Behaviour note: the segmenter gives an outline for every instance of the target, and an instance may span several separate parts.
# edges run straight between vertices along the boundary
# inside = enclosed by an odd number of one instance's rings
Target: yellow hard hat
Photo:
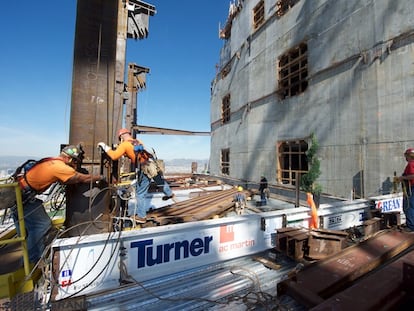
[[[243,191],[243,187],[242,186],[238,186],[237,189],[239,192]]]

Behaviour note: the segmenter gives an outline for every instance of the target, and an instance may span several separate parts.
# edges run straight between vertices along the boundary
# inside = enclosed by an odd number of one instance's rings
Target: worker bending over
[[[83,174],[75,170],[80,160],[81,153],[79,148],[72,145],[63,148],[58,157],[45,158],[39,161],[29,170],[23,174],[18,175],[17,172],[15,177],[21,188],[24,212],[25,227],[27,234],[27,244],[30,262],[35,263],[39,260],[48,242],[46,238],[49,234],[52,228],[51,220],[46,212],[42,201],[35,196],[41,193],[48,189],[53,183],[58,182],[65,184],[85,183],[99,181],[103,179],[102,175]],[[14,222],[18,233],[20,232],[16,205],[11,209]]]

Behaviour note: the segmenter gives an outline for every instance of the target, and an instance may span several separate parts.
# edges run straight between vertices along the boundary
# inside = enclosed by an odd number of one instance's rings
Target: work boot
[[[173,194],[169,196],[166,195],[162,197],[162,200],[167,201],[165,200],[173,199],[175,196],[175,194]]]
[[[147,219],[145,218],[140,217],[136,215],[131,216],[130,217],[135,223],[139,223],[141,224],[146,223]]]

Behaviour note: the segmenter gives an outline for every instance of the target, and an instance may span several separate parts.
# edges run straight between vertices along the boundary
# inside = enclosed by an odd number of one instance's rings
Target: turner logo
[[[254,240],[248,240],[236,241],[235,238],[234,225],[225,225],[220,227],[220,242],[219,251],[220,253],[232,251],[254,246],[255,242]]]
[[[210,252],[210,244],[213,239],[213,236],[207,236],[203,238],[196,238],[191,241],[185,240],[165,244],[153,245],[153,239],[144,240],[131,243],[131,248],[137,248],[138,255],[137,268],[142,268],[148,266],[152,266],[169,262],[172,260],[177,261],[191,256],[196,257]]]

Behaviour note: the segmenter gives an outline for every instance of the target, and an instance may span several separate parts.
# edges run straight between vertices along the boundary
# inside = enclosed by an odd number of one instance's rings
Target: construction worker
[[[39,260],[48,242],[46,238],[53,230],[51,220],[47,214],[42,201],[35,196],[41,193],[48,189],[53,183],[58,182],[65,184],[85,183],[99,181],[104,178],[99,175],[83,174],[75,170],[81,157],[80,149],[72,145],[63,148],[58,157],[45,158],[39,161],[23,175],[17,175],[16,178],[21,188],[23,202],[25,226],[27,234],[27,244],[30,262],[35,263]],[[20,232],[16,205],[12,209],[12,215],[17,231]]]
[[[242,186],[238,186],[237,188],[237,192],[234,197],[235,206],[236,214],[238,215],[242,215],[244,212],[244,208],[246,207],[247,203],[246,198],[243,187]]]
[[[405,214],[406,220],[406,226],[405,231],[410,232],[414,232],[414,196],[413,192],[414,188],[414,148],[408,148],[404,153],[405,158],[407,162],[406,166],[402,175],[403,176],[395,177],[396,181],[401,182],[403,189],[403,210]]]
[[[128,213],[129,217],[133,218],[136,223],[146,223],[146,219],[147,209],[145,201],[145,196],[149,188],[152,179],[158,186],[162,187],[164,194],[163,200],[173,199],[174,195],[168,184],[165,180],[161,171],[154,160],[154,156],[145,149],[142,141],[132,138],[130,130],[123,128],[118,131],[118,137],[121,142],[114,151],[103,142],[99,142],[98,145],[112,160],[117,160],[125,155],[134,163],[137,171],[136,182],[136,187],[137,209],[132,204],[128,206]]]
[[[264,175],[262,175],[260,181],[259,189],[261,201],[260,200],[260,205],[263,206],[267,204],[267,199],[269,190],[268,187],[268,182]]]

